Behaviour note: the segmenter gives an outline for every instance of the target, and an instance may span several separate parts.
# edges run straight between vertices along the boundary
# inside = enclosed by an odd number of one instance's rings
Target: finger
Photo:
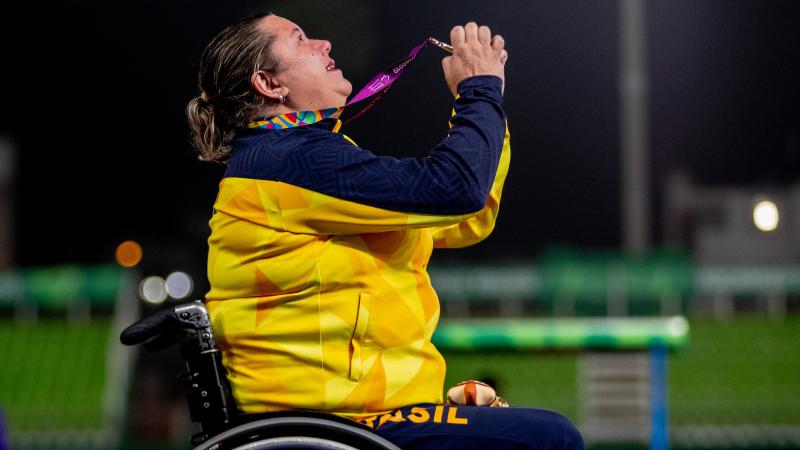
[[[503,64],[505,64],[508,58],[508,52],[505,50],[503,50],[501,54],[500,61]]]
[[[458,46],[462,46],[465,42],[465,31],[463,26],[456,26],[452,28],[450,33],[451,43],[454,47]]]
[[[478,25],[474,22],[469,22],[464,26],[466,37],[466,42],[468,43],[473,42],[478,43]]]
[[[490,28],[486,26],[481,26],[478,30],[478,39],[480,43],[484,46],[489,46],[492,38]]]
[[[450,82],[448,79],[449,74],[450,76],[451,70],[451,66],[453,57],[452,56],[448,56],[442,59],[442,64],[443,70],[448,86],[448,88],[452,90],[452,87],[450,86]]]
[[[500,35],[496,35],[492,38],[491,43],[491,45],[494,50],[499,52],[500,51],[504,49],[505,41],[504,43],[504,38]]]

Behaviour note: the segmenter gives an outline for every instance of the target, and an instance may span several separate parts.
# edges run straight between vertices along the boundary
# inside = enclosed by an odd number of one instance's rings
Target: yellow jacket
[[[445,366],[443,358],[430,342],[439,317],[439,301],[425,269],[433,248],[469,246],[487,237],[494,227],[510,157],[509,137],[499,101],[499,85],[488,77],[475,77],[460,85],[449,137],[426,158],[413,161],[375,156],[328,129],[323,124],[251,134],[238,139],[225,177],[222,181],[210,225],[208,272],[211,288],[206,300],[237,404],[242,411],[252,413],[286,409],[313,409],[348,415],[375,414],[419,402],[441,403]],[[485,185],[481,210],[459,211],[444,193],[429,201],[426,192],[444,192],[452,185],[470,186],[486,167],[465,175],[460,155],[473,151],[493,154],[485,164],[494,172],[477,184]],[[320,178],[332,170],[345,173],[334,182],[314,181],[315,167],[322,167]],[[387,182],[395,174],[433,173],[433,181],[410,177]],[[415,209],[442,213],[411,211],[405,203],[421,205]],[[377,196],[358,197],[371,190],[382,192]],[[452,199],[460,198],[461,187],[455,188]],[[335,162],[328,165],[325,158],[333,153]],[[463,145],[481,148],[461,152]],[[449,163],[454,169],[441,169]]]

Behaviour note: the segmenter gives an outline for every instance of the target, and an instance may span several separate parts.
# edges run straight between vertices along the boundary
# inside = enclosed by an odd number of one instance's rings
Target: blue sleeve
[[[328,132],[311,135],[307,132],[292,142],[285,141],[282,146],[286,151],[270,158],[273,162],[258,169],[246,171],[248,177],[281,181],[342,199],[390,210],[421,214],[458,215],[473,213],[482,209],[490,192],[501,154],[506,129],[504,112],[502,108],[501,80],[494,76],[476,76],[465,80],[458,85],[459,96],[454,105],[455,114],[451,119],[452,126],[447,137],[435,146],[425,158],[397,158],[376,155],[353,145],[340,135]],[[228,176],[236,176],[229,166]]]

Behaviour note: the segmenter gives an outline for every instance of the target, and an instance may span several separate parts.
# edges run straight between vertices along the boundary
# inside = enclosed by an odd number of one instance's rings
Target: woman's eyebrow
[[[292,36],[296,35],[294,34],[298,34],[302,35],[303,34],[302,30],[298,27],[295,27],[292,31]]]

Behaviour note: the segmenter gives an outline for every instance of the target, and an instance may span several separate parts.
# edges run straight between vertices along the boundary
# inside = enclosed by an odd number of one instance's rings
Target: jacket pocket
[[[357,315],[352,337],[350,343],[350,361],[349,378],[353,381],[357,381],[361,378],[363,365],[362,358],[364,344],[369,318],[369,294],[362,292],[359,296]]]

